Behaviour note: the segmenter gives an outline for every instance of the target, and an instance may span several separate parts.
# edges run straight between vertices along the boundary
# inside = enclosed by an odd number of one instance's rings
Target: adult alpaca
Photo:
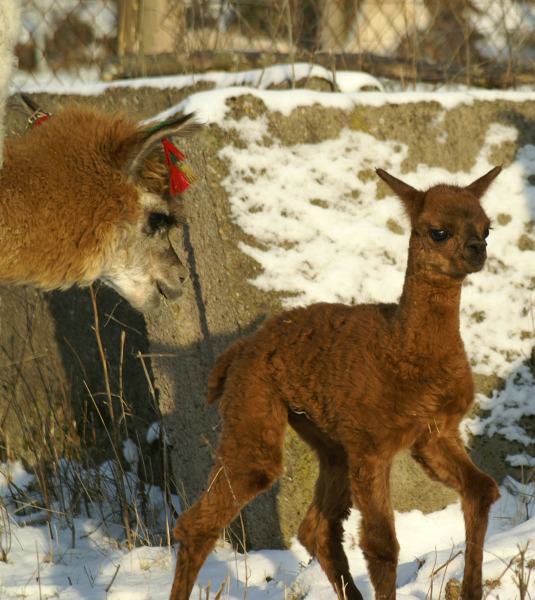
[[[12,284],[31,284],[43,290],[64,289],[76,284],[85,286],[99,278],[115,289],[135,307],[143,311],[155,307],[162,296],[172,300],[178,297],[188,273],[171,246],[168,234],[176,222],[179,203],[169,196],[169,181],[161,147],[163,137],[188,135],[196,126],[191,124],[191,115],[181,116],[168,122],[155,131],[120,116],[109,116],[87,108],[70,106],[20,137],[6,141],[4,163],[0,175],[0,281]]]
[[[499,496],[497,484],[471,462],[460,439],[458,427],[473,399],[473,381],[459,330],[459,305],[463,278],[484,267],[489,220],[478,202],[500,170],[498,166],[468,186],[436,185],[423,193],[379,169],[377,173],[401,199],[410,218],[412,228],[405,281],[399,304],[347,305],[322,303],[285,312],[267,322],[259,331],[230,347],[218,360],[209,380],[208,402],[218,401],[222,422],[221,437],[209,486],[197,502],[179,517],[174,534],[180,543],[171,600],[188,600],[200,568],[222,530],[254,496],[269,488],[282,473],[283,437],[288,422],[316,452],[321,466],[313,500],[297,535],[310,554],[316,557],[340,599],[363,600],[352,578],[342,544],[343,524],[352,504],[362,512],[361,541],[376,599],[395,599],[398,549],[389,494],[389,474],[394,454],[407,447],[430,476],[456,489],[461,496],[466,528],[465,568],[461,596],[465,600],[479,600],[482,595],[482,550],[490,506]]]
[[[188,274],[169,241],[168,233],[176,221],[179,204],[169,193],[169,177],[161,144],[166,137],[188,135],[198,128],[189,115],[180,115],[156,128],[143,126],[127,118],[111,116],[79,106],[70,106],[18,139],[3,140],[3,113],[13,61],[13,50],[20,24],[20,13],[14,0],[0,0],[0,146],[5,153],[0,175],[0,282],[12,284],[30,284],[44,290],[65,289],[75,284],[86,286],[99,278],[112,287],[138,309],[147,310],[156,306],[162,297],[172,300],[179,296]],[[173,150],[166,141],[168,152]]]

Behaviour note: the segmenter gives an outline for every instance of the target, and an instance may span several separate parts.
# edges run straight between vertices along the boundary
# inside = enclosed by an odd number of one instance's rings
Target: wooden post
[[[355,16],[359,3],[352,0],[326,0],[322,3],[321,14],[319,20],[318,43],[318,48],[327,52],[344,52],[347,38]]]
[[[166,55],[185,52],[186,16],[184,0],[119,0],[118,49],[119,59],[123,67],[120,71],[125,71],[125,62],[127,58],[129,66],[124,74],[128,76],[149,75],[158,75],[158,61],[153,59],[162,54]]]
[[[118,55],[121,57],[132,54],[137,54],[139,51],[139,37],[138,33],[139,29],[138,25],[139,21],[140,5],[140,0],[119,0],[118,7]]]
[[[181,7],[183,13],[183,2],[178,2],[175,0],[143,0],[140,26],[141,34],[141,53],[147,56],[174,51],[176,42],[176,7]]]

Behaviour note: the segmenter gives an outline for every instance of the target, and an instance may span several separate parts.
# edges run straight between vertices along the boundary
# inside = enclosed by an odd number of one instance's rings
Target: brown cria
[[[72,106],[55,115],[20,138],[7,140],[0,176],[0,281],[13,284],[31,284],[45,290],[64,289],[75,284],[87,285],[99,278],[112,287],[135,307],[143,310],[155,307],[163,296],[171,300],[178,297],[187,272],[172,247],[168,234],[175,222],[178,202],[168,196],[168,180],[161,143],[163,137],[189,135],[196,127],[189,114],[172,118],[156,131],[121,116],[110,116],[84,107]]]
[[[485,262],[489,221],[478,201],[500,170],[498,166],[465,188],[439,184],[422,193],[380,169],[377,173],[403,201],[412,226],[405,282],[399,304],[367,304],[354,306],[321,303],[285,312],[266,322],[260,330],[230,347],[218,360],[209,380],[208,402],[218,402],[222,421],[221,437],[208,487],[197,502],[178,519],[174,533],[180,543],[171,600],[188,600],[198,572],[221,531],[252,498],[269,488],[282,473],[283,441],[287,422],[317,452],[320,470],[314,498],[298,532],[298,538],[312,556],[317,559],[340,599],[362,600],[354,583],[342,545],[344,521],[353,505],[362,513],[360,540],[377,600],[395,599],[398,548],[389,491],[389,475],[394,454],[407,447],[430,476],[454,488],[461,496],[466,528],[465,570],[462,591],[462,600],[474,600],[482,598],[482,554],[489,509],[499,495],[497,483],[472,463],[459,436],[459,424],[473,400],[473,381],[459,330],[459,305],[462,283],[467,274],[481,270]]]

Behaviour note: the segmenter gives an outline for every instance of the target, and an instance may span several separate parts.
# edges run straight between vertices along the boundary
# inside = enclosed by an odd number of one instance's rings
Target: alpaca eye
[[[488,237],[490,232],[490,228],[486,228],[483,233],[483,237],[486,238]]]
[[[163,231],[167,231],[176,224],[176,220],[173,216],[162,213],[153,212],[149,214],[147,228],[147,232],[150,234],[154,234]]]
[[[451,235],[448,231],[440,229],[430,229],[429,234],[431,238],[434,242],[443,242],[450,238],[452,236]]]

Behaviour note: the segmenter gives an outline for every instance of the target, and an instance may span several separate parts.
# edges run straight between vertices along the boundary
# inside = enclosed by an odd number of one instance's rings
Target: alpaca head
[[[104,263],[100,279],[112,287],[135,307],[141,310],[149,310],[158,306],[162,298],[172,301],[177,299],[181,294],[183,283],[188,279],[188,272],[177,255],[170,241],[169,234],[178,223],[177,215],[180,211],[180,203],[170,195],[168,173],[162,162],[162,140],[171,136],[186,137],[198,129],[199,125],[190,119],[194,115],[190,114],[169,120],[154,129],[150,127],[140,127],[132,137],[116,138],[111,159],[135,188],[138,202],[138,217],[127,227],[121,228],[113,251]]]
[[[162,298],[176,300],[189,273],[171,246],[169,235],[181,210],[181,198],[170,194],[170,182],[161,142],[163,138],[187,136],[200,127],[187,115],[173,118],[156,127],[141,125],[121,116],[109,116],[81,106],[71,106],[53,116],[18,139],[10,140],[6,147],[6,161],[0,175],[3,193],[12,198],[6,205],[13,209],[6,217],[12,216],[21,235],[5,241],[13,256],[0,257],[0,280],[33,284],[43,289],[66,288],[74,284],[87,285],[99,278],[113,288],[139,310],[148,310],[157,306]]]
[[[180,260],[171,243],[169,236],[171,231],[177,224],[177,220],[168,203],[158,195],[139,189],[139,199],[142,210],[141,215],[133,224],[118,231],[113,251],[109,253],[102,265],[102,269],[99,279],[114,289],[133,306],[143,312],[156,308],[162,300],[173,301],[180,297],[183,285],[188,277],[188,270]]]
[[[467,274],[481,270],[486,260],[486,239],[489,234],[490,221],[480,204],[480,199],[502,168],[496,167],[467,186],[461,187],[450,185],[436,185],[425,191],[418,190],[380,169],[376,172],[389,186],[402,201],[411,221],[410,266],[413,271],[424,275],[434,281],[449,279],[462,280]]]

